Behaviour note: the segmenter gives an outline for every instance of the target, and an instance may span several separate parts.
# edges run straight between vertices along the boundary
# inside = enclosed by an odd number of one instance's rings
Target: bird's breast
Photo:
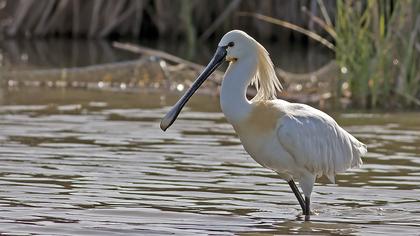
[[[280,173],[285,167],[285,165],[282,158],[287,158],[288,154],[281,147],[277,139],[277,128],[278,122],[284,114],[269,101],[253,103],[252,111],[246,118],[239,122],[232,124],[241,141],[241,142],[245,149],[253,159],[263,166],[274,170]]]
[[[262,101],[260,102],[256,102],[251,104],[252,108],[245,118],[234,124],[233,125],[238,135],[251,136],[264,136],[276,130],[278,122],[283,116],[285,114],[277,107],[273,101]]]

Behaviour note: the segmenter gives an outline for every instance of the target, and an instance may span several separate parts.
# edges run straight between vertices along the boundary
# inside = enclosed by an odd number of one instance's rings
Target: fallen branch
[[[9,79],[19,81],[27,81],[31,80],[43,82],[64,80],[71,82],[72,80],[76,81],[91,82],[99,81],[107,77],[117,81],[119,80],[124,81],[132,78],[127,78],[127,74],[132,74],[135,69],[142,67],[150,67],[151,63],[145,58],[126,62],[118,62],[87,66],[83,67],[69,68],[45,69],[12,70],[1,71],[3,79]]]
[[[173,55],[165,52],[145,47],[128,43],[113,42],[113,47],[117,48],[135,53],[149,56],[153,56],[161,58],[166,60],[172,62],[179,64],[184,64],[196,70],[201,70],[204,68],[202,65],[194,63],[189,61]]]
[[[323,66],[315,71],[308,73],[302,73],[298,74],[289,72],[277,67],[276,66],[276,71],[280,77],[286,84],[297,83],[303,83],[319,81],[326,81],[330,80],[335,77],[338,73],[338,66],[333,59],[332,61]],[[149,56],[155,56],[171,62],[187,66],[195,70],[199,71],[203,70],[204,66],[195,63],[181,58],[171,54],[162,51],[141,46],[135,45],[128,43],[124,43],[114,42],[113,46],[120,49],[129,51],[131,52]],[[223,72],[217,70],[215,71],[217,78],[223,78]]]
[[[335,39],[337,38],[337,35],[335,31],[333,26],[329,25],[320,18],[314,15],[310,12],[308,11],[306,7],[303,7],[302,10],[307,16],[311,18],[312,21],[316,23],[322,28]]]
[[[326,39],[319,35],[309,30],[303,28],[299,26],[286,21],[281,20],[271,17],[256,13],[248,12],[241,12],[237,14],[239,15],[237,16],[249,16],[266,22],[284,27],[295,31],[303,34],[320,43],[330,49],[334,51],[335,50],[335,46],[330,42]]]

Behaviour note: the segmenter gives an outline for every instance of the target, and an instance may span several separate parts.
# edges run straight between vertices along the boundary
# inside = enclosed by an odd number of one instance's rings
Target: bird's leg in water
[[[288,183],[295,195],[302,209],[304,215],[306,215],[306,208],[304,200],[300,192],[293,179],[289,181],[288,182]]]
[[[305,220],[310,220],[310,197],[305,196],[305,210],[304,212],[305,216]]]

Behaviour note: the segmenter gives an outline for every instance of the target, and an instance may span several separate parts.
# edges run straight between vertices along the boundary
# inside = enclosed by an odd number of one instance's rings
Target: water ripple
[[[37,234],[60,235],[130,235],[149,234],[156,235],[177,234],[186,235],[209,234],[219,235],[240,234],[248,235],[267,234],[375,234],[416,235],[420,229],[420,125],[419,114],[410,113],[381,116],[377,114],[364,115],[344,114],[337,116],[338,122],[368,145],[370,150],[362,169],[354,170],[338,176],[336,184],[331,184],[322,178],[316,185],[313,197],[313,207],[317,213],[311,222],[303,222],[299,215],[300,209],[287,184],[275,174],[259,166],[246,154],[234,132],[216,107],[203,109],[193,106],[181,114],[180,119],[165,134],[159,130],[159,119],[169,108],[143,106],[136,103],[138,94],[132,94],[131,106],[109,97],[115,93],[95,95],[86,101],[71,99],[64,104],[42,101],[23,100],[22,104],[5,101],[0,108],[0,185],[0,233],[23,235]]]

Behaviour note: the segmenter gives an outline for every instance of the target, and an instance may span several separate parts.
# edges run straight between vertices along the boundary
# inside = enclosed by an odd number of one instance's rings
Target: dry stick
[[[72,1],[74,0],[66,0],[66,2],[62,4],[62,8],[60,8],[61,13],[58,17],[54,26],[55,32],[56,32],[61,35],[71,32],[72,28],[72,21],[68,18],[70,18],[70,14],[72,9]],[[48,32],[49,33],[52,31]]]
[[[241,1],[242,0],[234,0],[227,6],[223,12],[207,30],[199,37],[199,41],[203,41],[207,39],[225,20],[231,13],[233,11],[240,5]]]
[[[103,0],[97,0],[93,2],[94,4],[93,8],[93,12],[90,24],[90,27],[88,35],[89,37],[93,37],[95,34],[97,30],[99,22],[100,12],[103,2]]]
[[[143,18],[143,11],[144,7],[147,3],[145,0],[140,2],[139,1],[135,1],[136,8],[137,10],[135,13],[135,20],[134,20],[132,33],[135,37],[139,36],[141,29],[142,22]]]
[[[33,4],[34,2],[34,0],[30,0],[26,1],[20,1],[19,5],[18,3],[18,8],[17,13],[15,18],[14,16],[14,23],[11,28],[8,29],[8,33],[10,36],[14,36],[18,33],[17,32],[21,26],[26,17],[29,10]]]
[[[317,14],[317,3],[315,1],[317,0],[311,0],[309,4],[310,6],[310,15],[316,16]],[[308,24],[308,28],[310,31],[314,31],[314,18],[312,18],[314,17],[310,18],[310,20]],[[304,8],[307,10],[305,6]]]
[[[58,4],[52,16],[48,20],[48,22],[46,26],[42,28],[40,35],[45,35],[51,32],[52,28],[53,29],[58,26],[57,25],[62,22],[60,22],[60,17],[64,17],[62,16],[65,15],[66,7],[70,2],[69,0],[59,0]]]
[[[45,8],[48,3],[47,1],[39,1],[38,4],[34,5],[31,9],[30,14],[29,14],[25,17],[28,18],[24,21],[26,22],[25,26],[23,30],[25,32],[34,32],[34,28],[35,28],[37,23],[42,16]]]
[[[152,12],[152,15],[148,14],[152,17],[150,18],[155,20],[155,25],[157,26],[159,35],[163,35],[166,31],[166,25],[165,16],[170,13],[169,12],[165,13],[164,9],[165,5],[165,2],[162,0],[156,0],[154,1],[155,5],[155,10],[154,15]],[[169,1],[168,4],[170,4]]]
[[[328,14],[326,7],[323,1],[324,0],[317,0],[319,6],[321,10],[321,12],[325,21],[328,26],[332,28],[333,26],[331,19]]]
[[[196,43],[196,31],[194,25],[192,21],[192,8],[193,10],[192,2],[189,0],[184,0],[181,5],[181,7],[179,15],[182,22],[183,23],[184,33],[187,43],[188,48],[187,51],[187,55],[192,55],[192,53],[195,47]]]
[[[111,2],[111,4],[115,4],[114,8],[113,6],[113,10],[110,14],[106,14],[110,16],[108,17],[106,17],[105,20],[105,25],[100,32],[99,35],[101,37],[107,36],[111,31],[117,24],[116,23],[118,17],[123,9],[123,5],[124,6],[126,2],[124,0],[120,0],[115,3],[113,2]],[[107,23],[107,19],[109,20]]]
[[[197,71],[200,71],[205,67],[203,66],[181,58],[165,52],[149,48],[131,44],[127,43],[114,42],[113,45],[116,48],[129,51],[134,53],[146,55],[159,57],[166,60],[176,63],[185,65]],[[276,68],[276,72],[284,79],[287,84],[294,82],[295,83],[302,83],[310,81],[314,77],[319,81],[325,81],[331,79],[326,76],[322,76],[331,73],[338,74],[338,65],[333,61],[330,62],[317,70],[310,73],[299,74],[288,72],[280,68]],[[223,78],[223,72],[216,70],[215,73],[218,78]]]
[[[102,18],[102,22],[101,26],[98,30],[97,36],[102,37],[105,28],[106,28],[113,23],[124,10],[124,7],[129,0],[120,0],[118,1],[107,1],[105,2],[102,10],[101,9]]]
[[[119,0],[121,1],[113,2],[107,2],[108,4],[106,8],[106,12],[110,12],[105,14],[107,17],[104,18],[104,24],[105,24],[101,31],[99,32],[99,36],[102,37],[107,36],[114,28],[117,25],[115,21],[121,13],[124,9],[124,5],[126,4],[126,0]]]
[[[323,45],[332,50],[335,50],[335,46],[330,42],[328,40],[317,34],[301,27],[294,24],[271,17],[256,13],[245,12],[241,12],[237,14],[240,16],[250,16],[263,21],[277,25],[287,28],[288,28],[303,34],[306,35],[314,40],[319,42]]]
[[[313,22],[318,24],[320,26],[335,39],[337,38],[337,36],[336,32],[333,27],[329,26],[328,23],[325,22],[320,18],[314,15],[310,12],[308,11],[306,7],[302,7],[302,11],[308,15],[312,20]]]
[[[73,0],[73,6],[72,23],[72,35],[75,36],[79,34],[80,24],[80,1],[78,0]]]
[[[126,13],[129,9],[133,9],[135,10],[131,12],[128,18],[120,22],[118,26],[115,30],[116,31],[120,34],[124,35],[128,35],[130,34],[132,29],[133,17],[135,13],[137,10],[134,3],[135,1],[128,0],[128,6],[127,6],[123,9],[127,10],[125,11]],[[123,12],[122,14],[124,14]]]
[[[42,35],[46,28],[46,23],[52,11],[55,4],[56,4],[56,0],[48,0],[48,2],[44,10],[43,14],[34,31],[35,35]]]
[[[118,19],[114,21],[105,28],[100,34],[101,37],[103,37],[109,34],[114,27],[115,27],[125,20],[137,10],[136,8],[130,8],[124,12]]]

